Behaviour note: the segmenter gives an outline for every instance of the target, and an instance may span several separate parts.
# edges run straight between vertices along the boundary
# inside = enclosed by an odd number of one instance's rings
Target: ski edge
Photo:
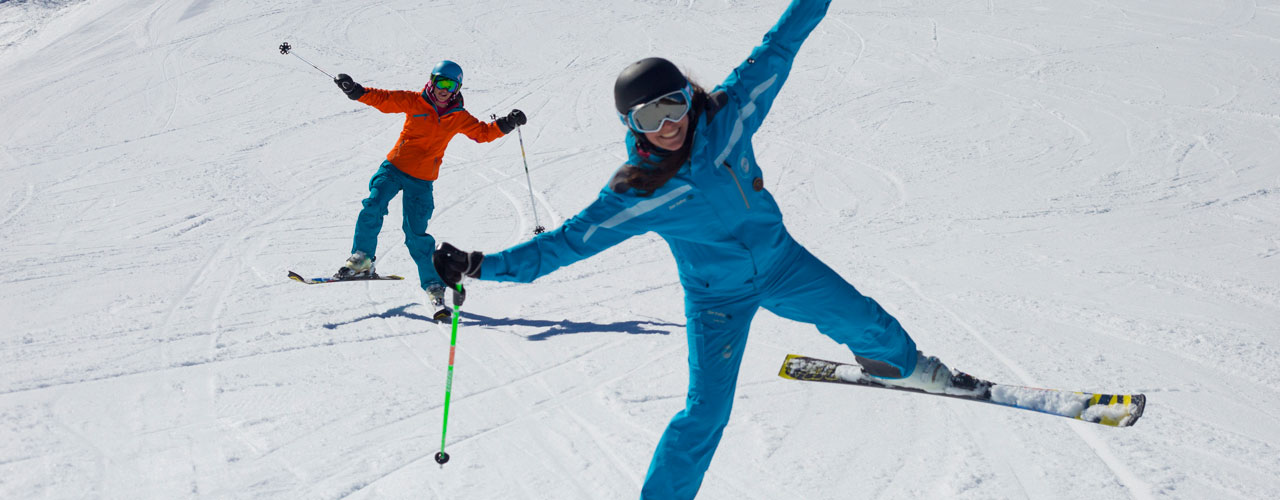
[[[988,388],[983,395],[939,394],[915,389],[887,386],[865,378],[865,371],[855,364],[831,361],[794,354],[787,354],[778,373],[780,377],[791,380],[823,382],[885,389],[903,392],[912,392],[991,404],[1069,418],[1081,421],[1114,427],[1129,427],[1135,424],[1144,413],[1146,398],[1144,394],[1107,394],[1026,387],[995,383],[978,379],[957,370],[953,376],[969,377]],[[1072,413],[1057,411],[1013,401],[1007,401],[992,397],[991,391],[998,388],[1003,390],[1026,391],[1056,394],[1072,394],[1088,398],[1079,411]],[[1093,419],[1083,418],[1086,411],[1095,406],[1106,408],[1117,406],[1129,409],[1119,416],[1103,415]],[[792,373],[793,361],[816,363],[823,367],[822,371],[803,375]],[[856,370],[864,376],[853,379],[842,378],[835,373],[841,366]]]

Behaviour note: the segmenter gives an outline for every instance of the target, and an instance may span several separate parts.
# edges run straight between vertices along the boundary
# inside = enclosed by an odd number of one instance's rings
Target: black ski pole
[[[282,55],[289,54],[293,55],[304,62],[333,79],[333,75],[332,75],[303,58],[292,52],[292,47],[287,41],[282,43],[279,47],[280,52]]]
[[[535,219],[535,228],[533,232],[536,235],[545,232],[546,229],[540,223],[538,219],[536,204],[534,199],[528,165],[522,138],[521,127],[517,126],[518,137],[525,169],[527,183],[529,188],[529,192],[531,200],[531,205]]]

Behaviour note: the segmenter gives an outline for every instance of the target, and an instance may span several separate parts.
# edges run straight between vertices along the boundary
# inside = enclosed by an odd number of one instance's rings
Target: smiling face
[[[689,116],[687,114],[678,121],[667,121],[663,122],[662,126],[657,132],[648,132],[644,133],[645,138],[654,145],[664,150],[673,151],[679,150],[683,146],[688,129],[689,121]]]
[[[450,92],[433,86],[430,90],[430,94],[435,101],[439,104],[443,105],[449,102],[453,95],[454,94]]]

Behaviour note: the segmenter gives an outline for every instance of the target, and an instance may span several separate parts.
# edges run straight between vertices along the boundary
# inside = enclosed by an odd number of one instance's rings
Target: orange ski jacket
[[[396,144],[385,158],[399,170],[415,178],[431,181],[436,180],[445,150],[453,136],[460,133],[479,143],[490,142],[505,135],[495,123],[481,122],[463,108],[461,96],[449,107],[438,112],[425,95],[411,91],[392,91],[367,87],[364,95],[359,98],[359,102],[369,105],[384,113],[406,113],[403,129]]]

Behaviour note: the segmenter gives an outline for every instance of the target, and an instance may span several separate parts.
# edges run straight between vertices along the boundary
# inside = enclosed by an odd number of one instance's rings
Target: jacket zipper
[[[732,167],[726,162],[724,162],[723,165],[728,171],[732,177],[741,195],[748,210],[750,209],[750,205],[748,200],[742,187]]]

